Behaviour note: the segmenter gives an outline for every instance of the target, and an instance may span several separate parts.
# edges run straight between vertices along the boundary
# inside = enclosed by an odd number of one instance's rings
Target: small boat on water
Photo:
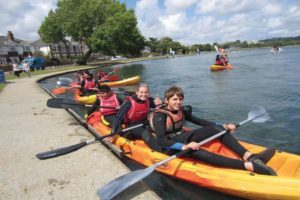
[[[286,200],[300,200],[300,156],[293,154],[277,150],[275,154],[267,164],[275,170],[278,176],[270,176],[258,174],[244,170],[240,170],[221,167],[210,165],[191,158],[176,158],[156,168],[157,171],[172,177],[203,187],[245,199],[254,199],[265,200],[269,199]],[[155,163],[168,158],[169,156],[159,152],[154,151],[147,146],[142,140],[129,140],[120,136],[114,136],[116,137],[113,143],[125,156],[145,166],[151,166]],[[101,123],[101,112],[93,112],[87,119],[87,123],[95,129],[96,133],[100,136],[110,134],[111,130],[110,128]],[[233,158],[240,159],[237,155],[225,146],[216,139],[202,146],[206,150]],[[264,147],[240,141],[241,144],[254,153],[258,153],[265,149]]]
[[[271,49],[270,52],[273,53],[280,53],[284,50],[283,49],[279,47],[275,47]]]
[[[213,71],[218,71],[229,70],[233,69],[233,66],[232,65],[228,63],[227,65],[218,65],[214,64],[210,66],[210,70]]]

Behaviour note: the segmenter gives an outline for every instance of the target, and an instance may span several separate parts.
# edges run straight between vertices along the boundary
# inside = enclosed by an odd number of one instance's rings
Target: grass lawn
[[[31,71],[31,76],[39,75],[43,74],[47,74],[57,72],[63,72],[67,70],[71,70],[82,69],[91,66],[87,65],[83,66],[84,65],[78,66],[80,65],[76,66],[71,65],[69,66],[60,66],[49,68],[44,69],[46,70],[36,70],[32,72]],[[166,56],[156,56],[154,57],[150,57],[134,58],[123,60],[119,60],[111,62],[112,61],[104,62],[89,63],[93,65],[93,66],[98,65],[100,66],[103,65],[107,66],[108,65],[123,64],[132,62],[136,62],[145,60],[149,60],[166,58]],[[13,73],[9,74],[6,73],[5,76],[6,81],[8,80],[19,79]],[[0,93],[6,85],[6,83],[1,83],[0,86]],[[27,78],[27,74],[23,72],[23,73],[20,74],[20,78]]]
[[[39,75],[43,74],[47,74],[57,72],[62,72],[68,70],[77,69],[81,69],[83,67],[88,67],[86,66],[57,66],[59,67],[52,68],[48,68],[44,70],[36,70],[32,72],[31,71],[31,76]],[[12,73],[10,74],[6,73],[5,75],[5,79],[6,81],[15,79],[19,79]],[[0,93],[6,85],[8,83],[1,83],[0,86]],[[23,72],[20,74],[20,78],[27,78],[27,74]]]

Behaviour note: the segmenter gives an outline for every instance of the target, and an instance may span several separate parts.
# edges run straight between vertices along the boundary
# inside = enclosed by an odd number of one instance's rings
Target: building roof
[[[0,36],[0,45],[6,45],[8,41],[12,41],[8,38],[8,36]],[[22,43],[27,42],[18,38],[14,38],[14,41],[12,42],[20,43]]]

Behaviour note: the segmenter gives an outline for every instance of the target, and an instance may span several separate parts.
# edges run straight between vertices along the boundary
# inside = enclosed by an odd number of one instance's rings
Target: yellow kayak
[[[140,77],[138,76],[134,76],[136,77],[126,78],[128,79],[123,79],[118,81],[108,82],[101,82],[98,84],[103,85],[114,86],[118,86],[133,85],[138,83],[140,79]]]
[[[211,71],[219,71],[233,69],[233,66],[230,64],[224,65],[226,66],[221,65],[218,65],[214,64],[210,66]]]
[[[275,170],[278,176],[272,176],[262,175],[247,171],[214,166],[189,158],[177,158],[155,169],[160,172],[178,179],[203,187],[245,199],[257,199],[261,200],[265,199],[274,200],[300,200],[300,156],[285,152],[277,151],[272,158],[267,164]],[[146,166],[150,166],[169,157],[167,155],[151,150],[143,141],[139,140],[132,141],[118,135],[114,141],[114,145],[125,153],[124,155],[137,162]],[[239,157],[217,140],[215,140],[201,147],[209,151],[233,158]],[[100,136],[105,135],[110,133],[111,129],[100,122],[101,112],[95,112],[90,115],[87,120],[88,124],[92,126],[97,131]],[[258,153],[266,148],[240,141],[241,144],[254,153]]]

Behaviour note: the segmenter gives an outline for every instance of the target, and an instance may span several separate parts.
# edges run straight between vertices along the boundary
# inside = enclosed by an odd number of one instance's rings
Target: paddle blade
[[[59,88],[54,88],[52,91],[52,93],[56,95],[65,93],[67,90],[67,88],[63,87],[57,87]]]
[[[155,166],[152,166],[145,169],[142,169],[134,171],[119,177],[116,179],[107,184],[98,190],[97,194],[101,199],[102,200],[109,200],[116,196],[118,194],[132,185],[140,181],[144,178],[151,174],[155,169]]]
[[[79,149],[87,145],[89,143],[85,142],[83,142],[70,146],[61,148],[54,150],[49,151],[36,154],[36,157],[41,160],[43,160],[56,157],[70,153]]]
[[[269,114],[267,112],[264,108],[265,107],[259,106],[258,107],[258,108],[251,110],[248,114],[248,119],[250,119],[254,122],[258,123],[262,123],[269,120],[270,118]]]
[[[85,107],[85,105],[76,103],[70,102],[63,98],[51,98],[53,99],[48,99],[47,102],[47,106],[53,108],[72,108]]]
[[[56,82],[57,86],[70,86],[70,84],[71,83],[62,81],[58,81]]]
[[[74,81],[70,78],[64,77],[58,77],[58,81],[67,82],[71,83]]]

